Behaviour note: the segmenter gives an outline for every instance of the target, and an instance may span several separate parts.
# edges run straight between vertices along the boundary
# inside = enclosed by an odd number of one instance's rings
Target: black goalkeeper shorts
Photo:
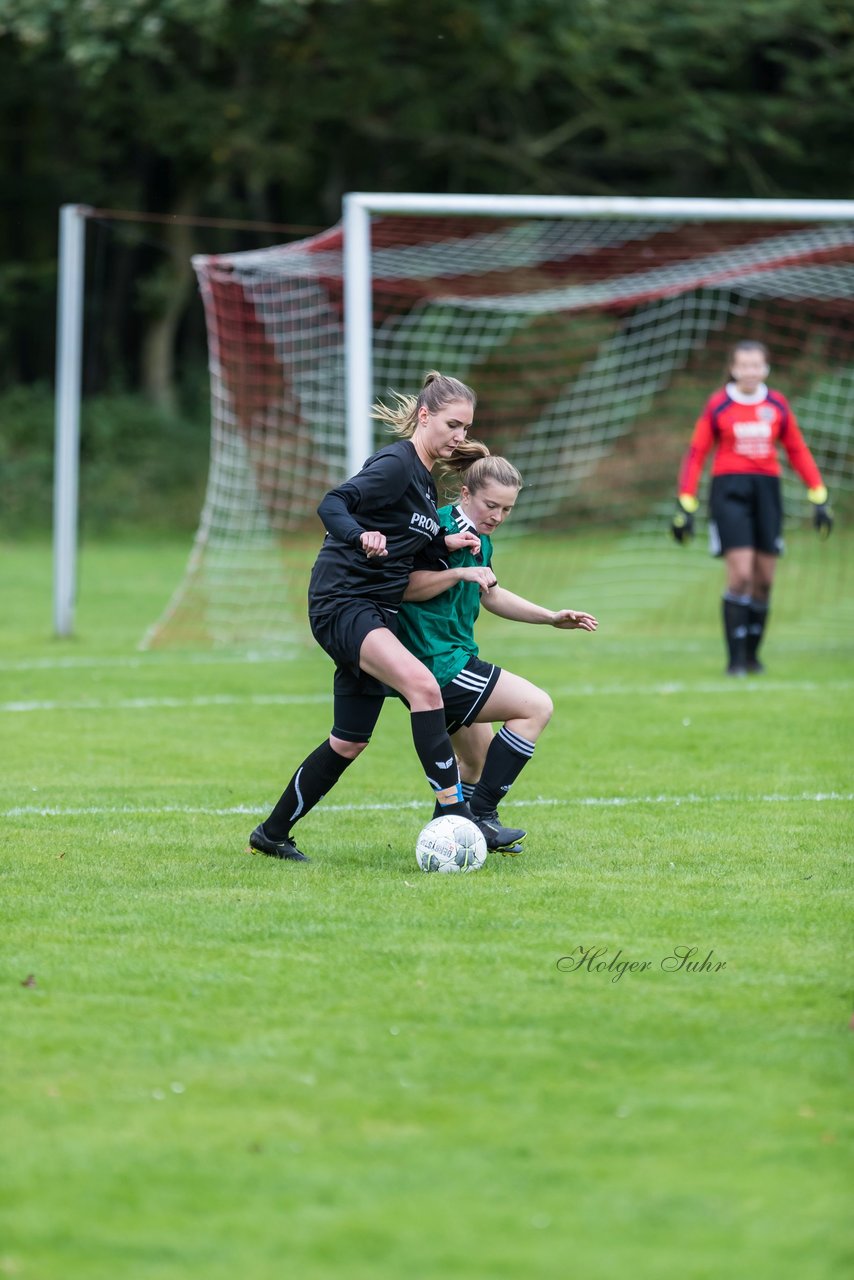
[[[747,474],[727,474],[713,477],[711,485],[709,539],[711,554],[718,557],[735,548],[752,548],[763,553],[780,556],[783,552],[783,511],[780,479],[774,476]]]

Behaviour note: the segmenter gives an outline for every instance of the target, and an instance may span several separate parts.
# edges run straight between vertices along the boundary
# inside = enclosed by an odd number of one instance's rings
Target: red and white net
[[[511,522],[516,534],[538,531],[559,538],[594,527],[604,538],[602,563],[567,588],[589,585],[623,618],[674,599],[698,571],[697,555],[676,556],[665,535],[679,461],[706,396],[725,381],[727,349],[742,338],[764,341],[773,353],[772,383],[787,395],[836,502],[851,493],[854,387],[854,223],[687,222],[620,218],[600,220],[382,216],[372,226],[374,395],[415,392],[428,369],[437,368],[471,384],[480,398],[473,433],[520,468],[526,483]],[[273,647],[304,631],[304,571],[323,535],[314,510],[325,491],[344,477],[346,467],[342,228],[307,240],[267,250],[195,259],[208,325],[212,405],[212,445],[207,495],[187,575],[147,641]],[[788,474],[785,497],[793,523],[806,518],[802,486]]]

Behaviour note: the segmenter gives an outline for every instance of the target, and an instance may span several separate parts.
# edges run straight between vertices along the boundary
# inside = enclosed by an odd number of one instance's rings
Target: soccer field
[[[182,574],[187,546],[149,541],[84,548],[77,639],[50,640],[50,551],[44,543],[3,547],[0,638],[3,1104],[0,1275],[32,1280],[434,1279],[823,1280],[850,1275],[851,1071],[851,606],[819,572],[844,561],[845,541],[835,533],[829,562],[804,538],[782,568],[762,679],[725,680],[717,612],[721,570],[699,558],[678,594],[635,614],[608,596],[608,548],[584,544],[580,597],[550,599],[557,553],[545,546],[540,581],[509,546],[501,583],[545,602],[599,613],[595,636],[483,619],[483,654],[543,685],[555,698],[556,714],[502,814],[530,831],[522,857],[491,856],[478,875],[424,876],[415,865],[414,839],[433,809],[399,704],[387,707],[370,749],[298,829],[308,866],[245,855],[246,836],[330,725],[331,664],[308,637],[282,658],[134,648]]]

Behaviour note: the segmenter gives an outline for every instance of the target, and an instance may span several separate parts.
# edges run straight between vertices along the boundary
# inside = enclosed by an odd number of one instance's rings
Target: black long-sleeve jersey
[[[444,533],[437,516],[437,490],[429,470],[424,466],[410,440],[398,440],[386,446],[370,457],[359,473],[325,495],[317,510],[328,532],[312,571],[309,588],[309,608],[312,613],[322,613],[339,606],[345,599],[362,598],[396,609],[403,597],[416,554],[436,542],[445,551]],[[387,556],[367,558],[359,542],[362,532],[376,530],[386,535]]]

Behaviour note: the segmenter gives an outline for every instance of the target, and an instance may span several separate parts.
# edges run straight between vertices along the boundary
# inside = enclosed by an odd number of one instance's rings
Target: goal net
[[[684,633],[713,621],[709,595],[722,578],[707,556],[701,507],[698,536],[688,549],[676,547],[668,533],[679,463],[705,399],[726,380],[727,351],[739,339],[759,339],[772,349],[772,383],[788,396],[841,515],[851,497],[854,375],[854,220],[698,218],[688,208],[682,217],[636,212],[631,216],[504,216],[498,197],[492,214],[378,214],[371,223],[372,399],[417,390],[427,369],[437,368],[472,384],[479,398],[473,434],[519,467],[525,483],[511,522],[499,536],[515,572],[506,585],[545,602],[587,608],[619,627]],[[323,535],[315,509],[324,492],[358,466],[348,452],[345,347],[344,227],[276,249],[193,259],[206,311],[211,375],[212,439],[207,496],[185,579],[144,642],[278,649],[306,637],[305,593],[308,571]],[[789,581],[812,592],[811,625],[831,642],[851,630],[840,599],[847,595],[843,521],[823,547],[808,530],[808,504],[784,457],[787,534],[801,576]],[[367,453],[388,438],[380,428],[368,435],[366,402],[360,428]]]

